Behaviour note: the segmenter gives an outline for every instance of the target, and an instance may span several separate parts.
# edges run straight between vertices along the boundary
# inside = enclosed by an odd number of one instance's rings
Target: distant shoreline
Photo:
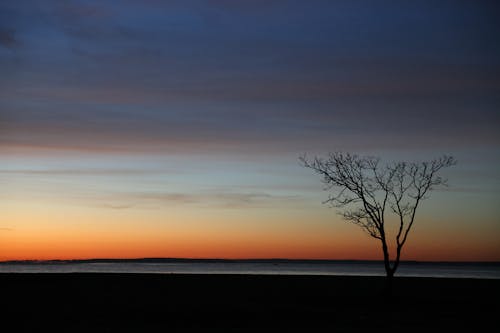
[[[336,260],[338,259],[294,259],[278,258],[262,259],[231,259],[209,258],[93,258],[91,259],[61,259],[39,260],[12,260],[0,261],[0,265],[5,264],[68,264],[91,263],[298,263],[296,264],[304,263],[308,264],[313,263],[333,263],[360,264],[383,263],[383,260],[368,260],[346,259]],[[402,260],[401,264],[444,264],[451,265],[455,264],[500,265],[500,261],[428,261],[406,260]]]

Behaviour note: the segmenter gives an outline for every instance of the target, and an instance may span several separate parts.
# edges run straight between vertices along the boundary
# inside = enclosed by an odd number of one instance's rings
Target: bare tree
[[[450,156],[444,156],[427,162],[396,162],[382,165],[379,158],[339,152],[329,154],[327,158],[316,157],[310,161],[304,156],[299,159],[304,166],[311,169],[322,177],[322,181],[326,186],[325,190],[329,190],[334,193],[324,202],[341,209],[340,214],[344,219],[361,227],[367,234],[381,242],[387,280],[387,292],[391,293],[393,277],[399,265],[403,246],[414,223],[417,209],[423,199],[428,198],[429,192],[438,186],[446,185],[446,180],[439,176],[438,172],[442,169],[456,164],[456,160]],[[391,228],[386,224],[388,212],[395,214],[396,225],[394,229],[395,245],[394,243],[395,254],[391,260],[389,248],[389,238],[392,234],[387,231]]]

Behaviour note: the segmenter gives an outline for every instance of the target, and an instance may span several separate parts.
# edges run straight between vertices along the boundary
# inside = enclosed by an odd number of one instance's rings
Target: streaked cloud
[[[128,175],[140,175],[156,173],[165,173],[165,170],[157,170],[135,169],[97,169],[87,168],[85,169],[0,169],[0,174],[9,175],[50,175],[61,176],[65,175],[70,176],[97,176],[101,175],[110,176],[115,175],[119,176]]]
[[[124,203],[112,203],[99,204],[100,207],[115,209],[139,208],[158,208],[173,205],[187,205],[208,208],[212,207],[219,209],[223,208],[225,209],[256,208],[289,205],[291,202],[297,204],[305,199],[298,195],[284,195],[272,194],[264,192],[237,192],[218,189],[206,190],[203,189],[198,192],[140,192],[116,193],[107,198],[102,198],[103,201],[116,200],[112,202],[126,202]]]

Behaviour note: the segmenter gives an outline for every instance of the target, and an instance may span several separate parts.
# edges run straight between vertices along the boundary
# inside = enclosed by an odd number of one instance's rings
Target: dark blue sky
[[[424,1],[412,2],[390,1],[219,1],[8,1],[0,6],[1,103],[2,108],[3,144],[54,145],[110,149],[124,142],[141,150],[167,141],[194,144],[224,144],[228,142],[246,145],[276,140],[302,149],[314,146],[316,141],[344,141],[336,149],[390,148],[401,144],[418,147],[442,145],[442,149],[457,145],[496,145],[499,141],[500,44],[497,40],[500,30],[496,19],[500,13],[494,1]]]

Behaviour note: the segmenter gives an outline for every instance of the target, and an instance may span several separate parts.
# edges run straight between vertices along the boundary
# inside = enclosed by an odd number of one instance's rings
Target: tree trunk
[[[400,261],[401,251],[402,247],[403,246],[398,244],[396,257],[391,268],[390,262],[387,263],[386,268],[386,276],[385,295],[386,299],[390,301],[393,297],[393,285],[394,275],[399,265]]]
[[[393,282],[394,272],[395,271],[391,270],[387,272],[386,273],[386,279],[384,289],[384,296],[387,301],[391,301],[392,300],[393,292]]]
[[[394,269],[393,267],[391,267],[389,252],[387,244],[384,237],[383,239],[382,237],[382,244],[384,259],[384,263],[386,274],[386,278],[384,290],[384,298],[388,301],[390,301],[392,297],[393,289],[393,279],[394,273],[398,263],[395,263]]]

